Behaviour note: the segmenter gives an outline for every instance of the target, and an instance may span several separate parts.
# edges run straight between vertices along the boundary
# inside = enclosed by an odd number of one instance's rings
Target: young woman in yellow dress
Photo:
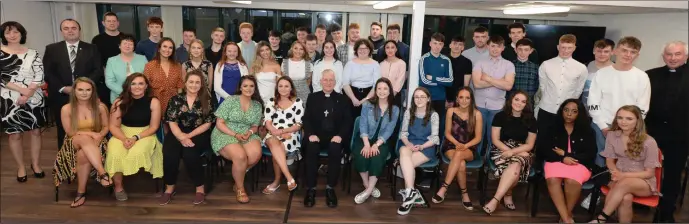
[[[160,126],[161,114],[161,105],[159,100],[152,95],[148,79],[141,73],[134,73],[126,78],[122,94],[114,102],[110,119],[110,131],[112,135],[108,143],[108,147],[106,163],[106,169],[113,177],[115,184],[114,194],[117,200],[124,201],[128,199],[123,187],[122,177],[135,174],[142,168],[147,172],[151,173],[153,178],[159,178],[163,176],[162,144],[155,135]]]
[[[108,132],[108,111],[106,106],[100,102],[96,91],[94,82],[89,79],[84,77],[80,77],[75,80],[72,86],[73,91],[70,93],[69,102],[61,108],[61,117],[66,136],[62,148],[58,151],[53,173],[55,186],[59,186],[62,181],[71,181],[78,177],[78,184],[76,197],[70,206],[74,208],[83,205],[85,201],[87,181],[92,170],[95,169],[97,173],[97,179],[100,184],[107,187],[113,184],[105,170],[103,163],[106,150],[106,139],[104,138]]]

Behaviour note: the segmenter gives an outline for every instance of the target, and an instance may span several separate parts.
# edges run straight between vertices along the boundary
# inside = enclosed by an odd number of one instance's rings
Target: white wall
[[[606,37],[616,42],[621,38],[625,36],[633,36],[639,38],[642,43],[640,55],[636,62],[636,67],[645,70],[664,65],[661,57],[663,44],[673,40],[681,40],[687,42],[689,39],[689,29],[688,12],[682,13],[633,14],[601,16],[594,25],[607,27],[606,32]]]
[[[1,11],[2,16],[1,21],[3,23],[7,21],[16,21],[22,24],[27,31],[27,46],[40,52],[44,52],[46,44],[47,45],[54,42],[53,26],[52,21],[53,20],[51,10],[50,3],[46,2],[32,2],[10,1],[2,1],[0,4]]]
[[[176,45],[182,44],[182,32],[183,28],[182,7],[180,6],[161,6],[161,18],[164,22],[164,36],[172,38]]]

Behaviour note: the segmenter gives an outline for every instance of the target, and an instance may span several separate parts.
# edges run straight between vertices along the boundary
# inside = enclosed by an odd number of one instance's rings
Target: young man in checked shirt
[[[517,41],[515,49],[517,56],[517,58],[511,61],[514,65],[516,74],[513,88],[508,92],[508,96],[518,90],[522,90],[528,93],[531,104],[531,109],[534,109],[534,98],[539,86],[538,65],[531,61],[529,61],[529,57],[534,51],[533,43],[529,38],[525,38]]]

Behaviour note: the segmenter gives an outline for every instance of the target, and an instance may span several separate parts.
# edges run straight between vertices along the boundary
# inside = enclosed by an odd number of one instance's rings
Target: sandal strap
[[[463,194],[467,194],[468,192],[467,188],[460,188],[461,193]]]
[[[441,184],[441,188],[447,188],[451,185],[449,184],[444,182],[442,183]]]

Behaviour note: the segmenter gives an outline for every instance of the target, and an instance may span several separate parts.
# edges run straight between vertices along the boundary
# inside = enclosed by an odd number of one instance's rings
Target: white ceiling
[[[562,5],[568,5],[572,7],[570,13],[585,14],[624,14],[647,13],[680,12],[687,12],[689,8],[689,1],[506,1],[496,0],[476,1],[454,0],[441,1],[441,0],[426,1],[426,7],[430,8],[449,9],[477,10],[501,11],[507,6],[513,4],[539,4]],[[313,1],[303,0],[281,0],[280,3],[309,3],[330,4],[353,5],[372,5],[380,1],[346,1],[324,0]],[[412,1],[401,1],[400,6],[409,7],[412,5]],[[271,0],[259,0],[255,2],[271,2]]]

